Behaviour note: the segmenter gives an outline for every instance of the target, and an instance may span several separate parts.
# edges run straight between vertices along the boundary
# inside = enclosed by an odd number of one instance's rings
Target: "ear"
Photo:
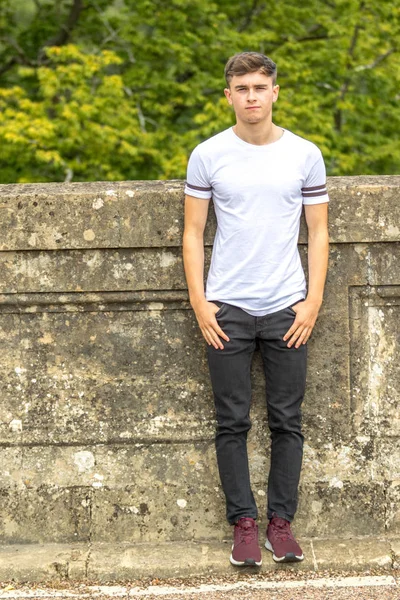
[[[232,105],[233,103],[232,104],[231,92],[229,88],[225,88],[224,90],[224,94],[227,99],[229,104]]]
[[[280,87],[279,85],[275,85],[273,89],[273,102],[276,102],[278,98],[279,94]]]

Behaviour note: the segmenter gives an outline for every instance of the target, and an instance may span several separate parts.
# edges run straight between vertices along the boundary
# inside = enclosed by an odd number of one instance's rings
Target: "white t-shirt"
[[[218,225],[214,242],[211,262],[206,285],[206,300],[225,302],[239,307],[254,316],[260,316],[278,311],[306,297],[306,283],[297,246],[302,205],[328,202],[325,167],[320,150],[312,143],[286,130],[278,141],[265,145],[253,145],[242,140],[230,128],[199,144],[194,150],[189,160],[185,193],[200,199],[208,199],[212,197]]]

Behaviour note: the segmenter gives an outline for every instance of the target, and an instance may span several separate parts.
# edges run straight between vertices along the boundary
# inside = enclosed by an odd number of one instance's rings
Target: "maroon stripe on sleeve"
[[[326,190],[322,190],[324,191],[316,192],[312,193],[308,192],[302,194],[304,198],[315,197],[328,195]]]
[[[306,187],[302,188],[302,191],[305,192],[317,191],[318,190],[325,189],[326,187],[326,183],[323,185],[316,186],[310,187]]]
[[[212,187],[205,187],[195,186],[186,182],[186,186],[191,189],[201,191],[211,191],[212,189]]]

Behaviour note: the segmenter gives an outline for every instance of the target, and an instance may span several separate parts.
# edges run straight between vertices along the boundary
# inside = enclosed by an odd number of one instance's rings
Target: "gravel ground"
[[[20,598],[51,598],[59,600],[76,600],[80,598],[88,600],[114,600],[118,599],[163,600],[328,600],[400,600],[400,570],[370,570],[362,572],[298,571],[283,568],[273,573],[257,573],[252,570],[242,570],[224,577],[217,576],[195,577],[188,579],[179,578],[164,580],[157,579],[99,583],[95,581],[77,582],[61,581],[57,582],[17,584],[13,582],[0,583],[0,599],[16,600]],[[393,578],[397,585],[362,587],[330,587],[332,583],[351,577],[363,578],[368,577],[388,577]],[[228,586],[233,584],[235,589],[201,590],[202,586]],[[280,585],[279,589],[257,589],[257,586],[271,583]],[[312,587],[323,578],[325,582],[325,588]],[[304,586],[291,589],[290,586],[298,584]]]
[[[380,588],[348,588],[340,590],[336,589],[316,590],[274,591],[258,590],[238,590],[234,592],[230,591],[225,593],[215,592],[204,594],[197,594],[181,596],[162,596],[162,600],[180,600],[180,598],[187,600],[275,600],[361,600],[399,600],[400,596],[399,589],[387,588]],[[141,600],[155,600],[156,596],[140,596]]]
[[[243,583],[245,587],[233,590],[189,593],[160,595],[141,595],[131,594],[129,598],[136,598],[142,600],[154,600],[158,598],[165,600],[287,600],[400,600],[400,571],[386,571],[382,570],[349,573],[324,571],[325,572],[297,572],[285,568],[273,574],[255,575],[251,573],[238,573],[235,577],[231,575],[225,578],[201,578],[201,580],[152,582],[157,587],[173,585],[176,587],[191,588],[203,585],[224,585]],[[390,586],[330,588],[328,583],[350,577],[393,577],[397,583],[396,587]],[[281,585],[299,582],[307,582],[305,587],[290,589],[281,588],[273,590],[256,589],[256,585],[263,582],[273,582]],[[325,578],[328,585],[324,588],[313,588],[312,583]],[[254,588],[249,588],[252,584]]]

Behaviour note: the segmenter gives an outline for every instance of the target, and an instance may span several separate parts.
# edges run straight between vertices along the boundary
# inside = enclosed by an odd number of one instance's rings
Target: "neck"
[[[283,136],[283,130],[271,122],[253,124],[249,123],[244,123],[239,120],[233,128],[235,134],[245,142],[255,145],[266,145],[275,142]]]

